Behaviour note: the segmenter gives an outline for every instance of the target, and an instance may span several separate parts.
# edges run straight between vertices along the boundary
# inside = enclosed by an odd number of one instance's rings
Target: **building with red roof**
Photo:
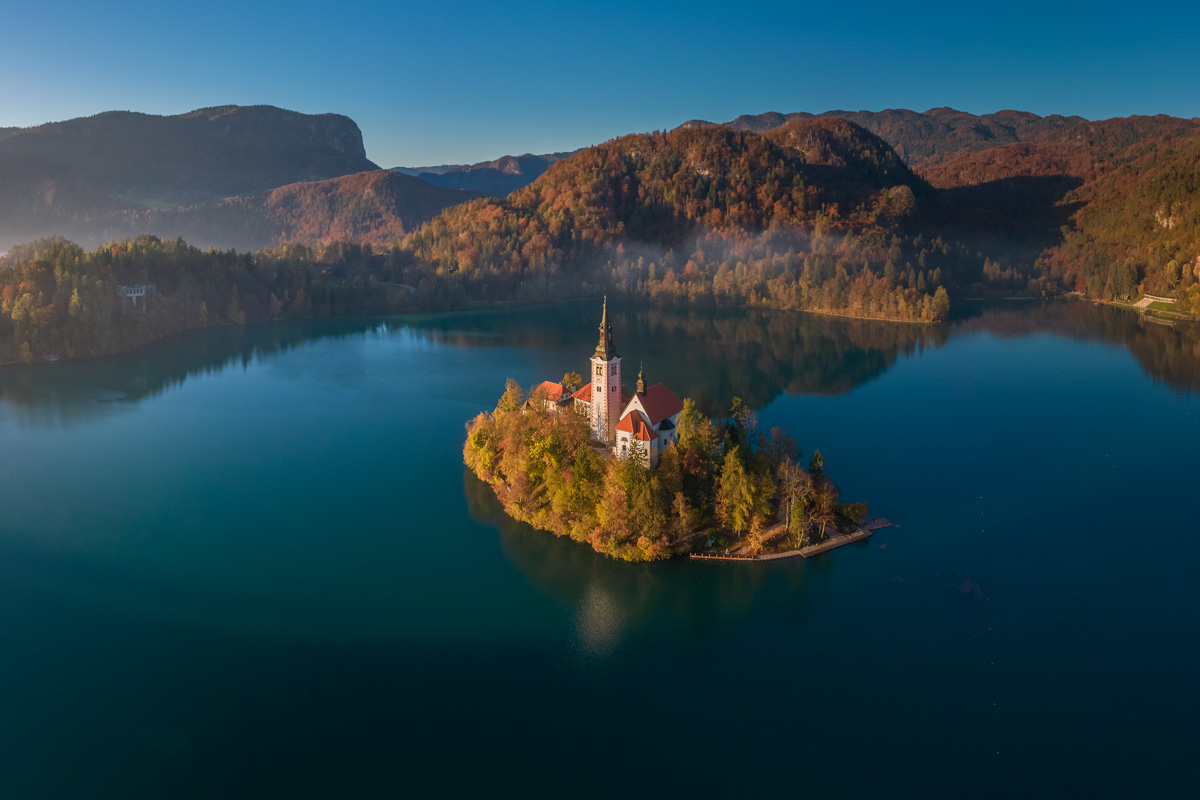
[[[636,393],[630,394],[621,386],[621,359],[613,342],[612,328],[607,319],[607,305],[605,300],[599,332],[599,342],[591,359],[588,382],[571,394],[562,384],[546,381],[535,388],[534,394],[545,391],[547,409],[558,410],[569,406],[588,419],[593,441],[609,446],[616,457],[637,457],[649,468],[655,467],[666,448],[677,441],[676,418],[682,409],[682,402],[665,384],[659,383],[646,388],[643,370],[639,370]]]
[[[643,369],[639,369],[637,390],[625,406],[616,428],[616,439],[613,450],[618,457],[639,457],[648,468],[655,467],[666,448],[679,440],[675,421],[683,406],[682,401],[662,382],[646,388]]]
[[[550,381],[544,381],[532,390],[528,404],[532,403],[540,394],[543,398],[543,405],[546,410],[557,412],[573,404],[573,396],[563,384]]]

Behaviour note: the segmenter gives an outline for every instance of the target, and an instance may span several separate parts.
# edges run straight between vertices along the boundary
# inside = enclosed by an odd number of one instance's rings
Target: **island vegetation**
[[[718,423],[700,413],[692,400],[685,399],[677,421],[678,443],[668,446],[654,470],[643,465],[638,458],[612,458],[590,441],[588,422],[574,411],[555,411],[536,390],[528,395],[511,379],[495,410],[480,414],[467,425],[463,462],[481,480],[488,483],[509,515],[534,527],[590,545],[596,551],[624,561],[648,561],[711,548],[736,548],[748,555],[817,542],[838,529],[852,527],[867,511],[866,503],[842,504],[839,489],[828,476],[818,450],[804,468],[795,441],[779,427],[763,434],[753,413],[738,397],[733,399],[728,418]]]

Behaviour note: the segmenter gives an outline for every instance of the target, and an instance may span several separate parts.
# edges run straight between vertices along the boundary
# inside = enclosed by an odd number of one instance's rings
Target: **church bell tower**
[[[621,396],[621,360],[613,343],[611,326],[607,321],[606,297],[605,297],[599,333],[599,342],[591,360],[592,372],[590,377],[592,386],[591,419],[591,436],[593,440],[611,445],[614,438],[614,426],[618,421],[615,417],[620,412]]]

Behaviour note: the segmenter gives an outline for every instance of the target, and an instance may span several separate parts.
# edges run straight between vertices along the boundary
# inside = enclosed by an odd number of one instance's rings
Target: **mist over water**
[[[0,370],[0,795],[15,797],[357,796],[511,788],[592,796],[635,785],[673,793],[968,794],[985,797],[1179,795],[1195,784],[1192,677],[1200,601],[1192,573],[1200,550],[1187,520],[1200,435],[1200,352],[1195,331],[1080,302],[968,307],[947,327],[868,323],[781,312],[624,309],[610,315],[630,384],[638,366],[716,414],[737,394],[754,406],[761,426],[785,425],[807,455],[819,447],[846,500],[865,500],[901,526],[809,562],[620,564],[512,521],[460,462],[464,421],[494,404],[509,376],[526,385],[581,369],[594,346],[598,316],[590,304],[459,315],[296,323],[191,333],[118,358]]]

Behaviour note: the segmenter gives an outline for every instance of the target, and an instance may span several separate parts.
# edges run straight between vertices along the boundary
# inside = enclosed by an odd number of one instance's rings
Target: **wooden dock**
[[[868,538],[874,533],[872,529],[860,528],[852,533],[835,535],[822,542],[801,548],[799,552],[803,557],[808,558]]]
[[[730,553],[715,554],[692,553],[688,557],[699,560],[736,561],[740,562],[759,561],[769,561],[799,556],[809,558],[871,537],[875,530],[893,526],[886,518],[874,518],[866,521],[854,532],[836,534],[822,542],[806,546],[798,549],[754,556],[729,554]]]
[[[748,556],[729,554],[703,554],[693,553],[688,555],[691,559],[704,560],[731,561],[750,561],[759,560],[762,556]]]
[[[766,561],[794,557],[802,554],[801,550],[791,550],[783,552],[759,555],[756,560]]]
[[[723,554],[712,555],[695,553],[689,554],[689,558],[699,560],[733,561],[742,562],[767,561],[796,556],[801,554],[801,550],[793,550],[780,553],[762,554],[754,556],[745,555]]]

